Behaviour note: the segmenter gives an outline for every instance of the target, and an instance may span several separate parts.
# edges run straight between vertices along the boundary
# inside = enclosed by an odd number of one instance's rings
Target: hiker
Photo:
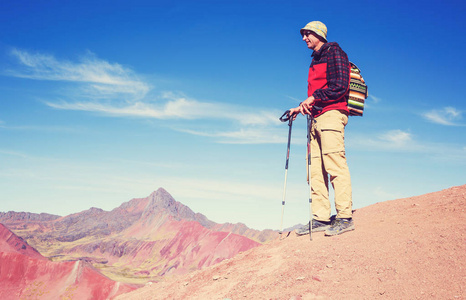
[[[308,98],[301,103],[298,107],[290,109],[290,115],[294,120],[299,113],[311,116],[311,126],[310,130],[311,138],[310,148],[311,152],[311,167],[310,173],[312,208],[312,232],[325,231],[325,235],[331,236],[340,234],[354,229],[354,224],[352,218],[352,190],[349,170],[346,161],[344,139],[344,130],[348,120],[349,111],[347,105],[350,77],[350,65],[347,55],[336,42],[327,42],[327,26],[320,21],[312,21],[300,30],[303,40],[309,49],[313,50],[308,79]],[[329,177],[335,192],[335,206],[337,213],[336,217],[331,221],[331,205],[329,199],[328,183]],[[298,235],[309,234],[309,223],[296,231]]]

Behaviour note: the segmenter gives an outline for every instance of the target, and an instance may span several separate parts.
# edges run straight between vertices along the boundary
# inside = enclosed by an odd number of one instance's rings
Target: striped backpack
[[[350,76],[351,74],[349,91],[348,108],[351,116],[362,116],[363,114],[365,100],[368,96],[368,89],[362,76],[360,70],[354,63],[350,62],[351,68]]]

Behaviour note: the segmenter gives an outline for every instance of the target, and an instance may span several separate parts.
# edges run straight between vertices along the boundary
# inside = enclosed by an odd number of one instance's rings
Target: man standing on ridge
[[[354,229],[354,224],[352,218],[352,191],[350,175],[346,160],[344,140],[344,130],[348,120],[349,111],[347,107],[347,102],[349,95],[350,71],[350,65],[347,55],[336,42],[327,42],[327,27],[322,22],[312,21],[300,30],[303,40],[309,49],[313,50],[308,79],[308,98],[297,107],[290,110],[290,115],[294,120],[299,113],[312,116],[310,132],[311,136],[311,165],[310,178],[312,195],[312,231],[325,231],[325,235],[331,236],[340,234]],[[329,199],[328,175],[335,192],[335,206],[337,213],[336,218],[331,222],[331,205]],[[309,224],[295,231],[299,235],[309,234]]]

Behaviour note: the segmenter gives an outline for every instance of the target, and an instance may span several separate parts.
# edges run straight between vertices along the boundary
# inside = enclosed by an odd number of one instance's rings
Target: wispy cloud
[[[466,148],[464,145],[426,142],[420,140],[414,135],[407,131],[398,129],[394,130],[391,130],[369,136],[365,135],[358,135],[354,136],[346,142],[348,147],[355,149],[361,149],[365,151],[380,151],[423,154],[435,156],[439,159],[454,161],[458,163],[466,163]]]
[[[138,77],[132,70],[116,63],[110,63],[104,60],[98,59],[94,54],[90,53],[81,58],[79,62],[75,62],[64,60],[59,60],[50,55],[38,54],[34,54],[17,49],[13,49],[10,54],[17,59],[20,64],[20,68],[8,71],[13,76],[38,80],[66,81],[86,83],[86,87],[87,91],[95,96],[101,96],[119,94],[126,94],[136,98],[144,97],[150,89],[149,85]]]
[[[156,100],[150,100],[144,99],[130,103],[103,103],[94,101],[60,102],[45,102],[49,106],[57,109],[72,110],[77,110],[95,112],[116,116],[122,116],[143,117],[161,119],[183,119],[187,120],[206,119],[214,119],[231,120],[239,123],[243,125],[267,125],[275,123],[278,124],[278,119],[275,112],[265,111],[253,111],[249,108],[230,105],[225,103],[205,102],[187,98],[186,96],[177,94],[170,92],[165,92]]]
[[[244,128],[236,131],[216,132],[206,132],[191,130],[179,130],[181,131],[196,135],[217,138],[219,143],[232,144],[261,144],[282,143],[286,143],[286,136],[282,134],[278,134],[277,130],[264,128]]]
[[[67,90],[61,100],[45,101],[46,105],[54,109],[92,112],[115,117],[132,117],[179,121],[202,120],[216,120],[218,125],[215,131],[196,130],[192,123],[187,133],[212,137],[224,143],[274,143],[281,140],[270,134],[271,127],[279,126],[278,111],[274,111],[241,106],[220,102],[209,102],[201,101],[187,97],[184,93],[167,91],[153,91],[152,85],[130,69],[116,63],[112,63],[99,59],[91,53],[76,62],[58,59],[50,55],[34,54],[21,50],[15,49],[10,52],[19,62],[19,68],[8,71],[11,76],[40,80],[65,81],[77,84],[79,92]],[[268,134],[269,138],[265,139]]]
[[[432,110],[428,112],[423,113],[422,116],[429,121],[437,124],[449,126],[465,126],[465,124],[458,123],[462,120],[462,114],[463,112],[453,107],[445,107],[442,109],[436,110]]]
[[[0,149],[0,155],[10,156],[24,158],[29,158],[29,156],[21,152],[20,152],[9,150]]]
[[[407,151],[409,152],[418,151],[420,146],[414,139],[412,134],[408,132],[399,129],[395,129],[376,134],[370,135],[371,136],[363,135],[359,135],[355,136],[351,139],[346,142],[349,147],[360,148],[367,150],[380,151]]]
[[[387,142],[395,146],[395,147],[399,147],[407,145],[412,142],[412,135],[408,132],[400,130],[390,130],[390,131],[383,133],[378,136],[378,139],[382,141]]]
[[[369,94],[368,96],[374,103],[378,103],[382,101],[382,99],[373,95],[374,94]]]
[[[240,181],[238,182],[230,181],[226,181],[219,179],[189,178],[179,177],[167,177],[163,179],[166,186],[177,186],[177,193],[182,191],[185,197],[195,197],[203,200],[208,199],[216,200],[227,197],[231,197],[231,200],[239,201],[237,199],[263,199],[265,200],[273,198],[280,192],[280,186],[272,187],[268,184],[252,183]]]

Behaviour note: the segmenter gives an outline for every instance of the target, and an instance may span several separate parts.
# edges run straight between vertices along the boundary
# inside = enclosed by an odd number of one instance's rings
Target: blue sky
[[[466,51],[465,3],[460,1],[325,1],[177,1],[2,1],[0,9],[0,211],[44,212],[65,215],[95,207],[110,210],[133,198],[144,197],[162,186],[179,201],[217,222],[240,222],[257,229],[279,229],[288,127],[277,119],[286,109],[297,106],[307,95],[307,75],[311,52],[300,38],[299,29],[311,20],[320,20],[329,27],[328,40],[338,42],[360,68],[370,90],[364,117],[351,117],[346,130],[347,156],[352,177],[354,207],[359,208],[378,202],[423,194],[466,183],[466,104],[462,90],[465,80],[466,60],[461,58]],[[309,218],[305,157],[305,118],[301,115],[293,125],[284,222],[285,227],[304,222]]]

